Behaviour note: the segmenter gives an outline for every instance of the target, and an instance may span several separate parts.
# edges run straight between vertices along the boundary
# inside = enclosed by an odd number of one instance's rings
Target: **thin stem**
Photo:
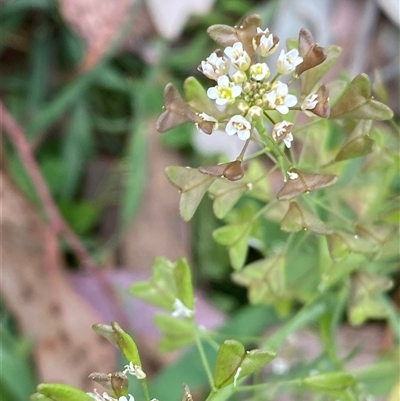
[[[204,350],[203,345],[200,338],[198,330],[196,328],[195,333],[195,337],[196,343],[200,356],[204,369],[208,378],[209,383],[210,387],[214,390],[214,385],[213,376],[207,359]]]
[[[247,139],[243,148],[239,156],[238,156],[236,160],[241,162],[243,161],[243,157],[247,148],[249,144],[251,139],[249,139],[251,138]]]
[[[271,83],[272,85],[281,74],[277,72],[276,74],[271,81]]]
[[[279,160],[280,157],[287,164],[286,168],[281,164],[282,171],[285,171],[284,175],[286,175],[286,171],[287,171],[292,167],[292,163],[289,159],[285,154],[269,135],[266,131],[264,127],[258,121],[257,125],[257,129],[266,141],[267,140],[270,145],[271,150]],[[269,118],[267,114],[267,118]]]

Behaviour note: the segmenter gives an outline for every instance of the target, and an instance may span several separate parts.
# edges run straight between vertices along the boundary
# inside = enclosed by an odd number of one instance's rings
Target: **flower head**
[[[278,58],[277,65],[277,70],[279,73],[284,75],[292,73],[296,68],[297,66],[303,62],[303,58],[299,56],[299,53],[297,49],[293,49],[286,53],[285,54],[285,50],[282,50]]]
[[[190,309],[186,307],[180,299],[176,298],[173,305],[174,309],[173,313],[172,311],[172,316],[176,318],[189,318],[193,316],[194,312]]]
[[[201,62],[201,64],[198,69],[206,76],[211,79],[216,80],[221,76],[226,75],[229,70],[229,63],[228,59],[221,54],[217,54],[217,52],[213,52],[206,60]]]
[[[260,56],[265,57],[275,52],[279,44],[279,38],[276,36],[270,33],[268,28],[263,30],[257,26],[257,32],[256,36],[252,39],[253,48]]]
[[[293,136],[291,132],[293,128],[293,124],[284,120],[282,122],[275,124],[273,129],[272,136],[275,141],[282,141],[284,142],[286,147],[289,148],[291,147],[291,143],[293,140]]]
[[[249,67],[251,63],[251,59],[247,52],[243,48],[243,44],[240,42],[235,42],[232,47],[229,46],[225,48],[224,53],[229,58],[232,65],[235,68],[242,71],[246,71]]]
[[[218,86],[212,87],[207,90],[207,94],[209,98],[215,100],[216,104],[221,106],[234,103],[236,97],[240,96],[242,91],[241,86],[229,81],[229,77],[225,75],[218,78],[217,82]]]
[[[267,102],[269,107],[276,110],[282,114],[287,114],[289,110],[289,107],[294,107],[297,103],[297,99],[295,95],[288,94],[288,86],[280,81],[276,81],[272,86],[272,90],[265,95],[265,99]]]
[[[237,134],[240,140],[246,140],[250,138],[251,132],[251,124],[247,119],[240,115],[234,115],[229,121],[227,125],[225,130],[228,135],[233,135]]]

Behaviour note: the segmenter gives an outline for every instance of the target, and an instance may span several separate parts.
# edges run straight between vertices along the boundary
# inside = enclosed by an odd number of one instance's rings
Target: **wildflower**
[[[216,80],[221,76],[226,75],[229,70],[229,62],[227,58],[223,56],[222,51],[217,52],[213,52],[206,60],[201,62],[201,64],[198,68],[205,76],[211,79]]]
[[[190,318],[194,313],[193,311],[185,306],[182,301],[177,298],[178,299],[175,299],[173,306],[174,307],[174,311],[172,312],[172,316],[178,318]]]
[[[247,52],[243,48],[243,44],[240,42],[235,42],[232,47],[230,46],[226,47],[224,51],[225,55],[230,59],[232,66],[241,71],[246,71],[249,67],[251,63],[251,59]]]
[[[285,54],[285,50],[282,50],[278,58],[277,65],[277,70],[279,73],[284,75],[292,73],[296,68],[297,66],[303,62],[303,58],[299,56],[299,53],[297,49],[293,49],[286,53]]]
[[[140,380],[145,378],[146,376],[145,372],[142,370],[141,366],[135,365],[131,362],[129,362],[129,364],[124,366],[124,370],[123,372],[124,374],[128,373],[134,376],[138,379]]]
[[[289,148],[291,147],[291,143],[293,140],[293,136],[291,132],[293,128],[293,124],[284,120],[282,122],[275,124],[273,129],[272,136],[275,141],[283,141],[286,147]]]
[[[263,30],[257,26],[257,32],[256,36],[252,39],[253,48],[260,56],[265,57],[275,52],[279,44],[279,38],[276,36],[270,33],[268,28]]]
[[[286,114],[289,112],[289,108],[297,104],[297,99],[295,95],[288,94],[288,86],[280,81],[276,81],[273,86],[271,91],[264,96],[270,108],[275,109],[282,114]]]
[[[270,76],[270,72],[269,68],[266,63],[259,63],[251,65],[250,70],[250,74],[251,78],[257,81],[261,81]]]
[[[229,121],[227,125],[225,130],[228,135],[233,135],[237,134],[240,140],[246,140],[250,138],[251,123],[241,115],[234,115]]]
[[[209,98],[215,100],[217,105],[224,106],[222,105],[230,104],[234,103],[236,97],[240,96],[242,90],[241,86],[229,81],[229,77],[225,75],[218,78],[217,82],[218,86],[212,87],[207,90],[207,94]]]
[[[87,394],[92,397],[95,401],[135,401],[133,396],[129,394],[128,397],[124,396],[117,398],[112,397],[105,392],[102,393],[104,394],[99,394],[96,389],[94,389],[94,393],[88,392]]]
[[[301,105],[301,110],[305,112],[307,111],[305,110],[311,110],[315,108],[318,102],[318,96],[317,94],[313,92],[314,93],[310,93],[304,100]]]
[[[328,103],[329,97],[329,90],[325,85],[321,85],[321,87],[315,92],[310,93],[304,100],[301,105],[301,110],[307,115],[311,117],[315,116],[315,115],[319,116],[323,118],[329,117],[330,112]]]

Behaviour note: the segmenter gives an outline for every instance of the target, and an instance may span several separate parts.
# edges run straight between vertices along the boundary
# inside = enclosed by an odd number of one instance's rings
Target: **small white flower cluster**
[[[94,393],[88,392],[87,394],[92,397],[95,401],[135,401],[133,396],[129,394],[128,397],[124,396],[119,397],[118,399],[113,397],[112,397],[105,392],[103,392],[103,394],[98,393],[96,389],[94,389]]]
[[[138,379],[141,380],[145,378],[146,378],[146,373],[142,370],[141,366],[135,365],[131,362],[129,362],[129,364],[124,366],[124,370],[123,373],[126,374],[128,373],[134,376]]]
[[[256,34],[251,41],[255,53],[250,56],[245,50],[242,42],[238,41],[231,46],[227,46],[223,51],[219,50],[212,53],[206,60],[201,62],[199,69],[205,76],[216,81],[216,86],[209,88],[206,93],[210,99],[214,100],[218,110],[227,111],[229,120],[225,126],[225,132],[229,135],[237,135],[243,142],[250,138],[254,128],[254,122],[270,110],[274,110],[284,115],[288,113],[290,108],[295,106],[298,102],[297,97],[289,93],[288,85],[277,79],[282,75],[292,74],[303,60],[296,48],[286,52],[282,50],[278,58],[276,66],[276,74],[272,80],[268,80],[271,75],[271,71],[264,59],[276,51],[280,40],[267,29],[263,30],[257,26]],[[288,128],[289,123],[285,122],[275,124],[273,135],[274,140],[282,140],[288,148],[293,137]],[[309,100],[305,108],[312,109],[315,105],[315,98]],[[208,121],[218,121],[212,116],[206,115]],[[232,109],[232,115],[228,114]]]

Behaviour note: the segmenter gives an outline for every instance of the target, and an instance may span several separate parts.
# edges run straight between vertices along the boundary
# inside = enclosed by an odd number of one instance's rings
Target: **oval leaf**
[[[217,356],[216,365],[215,363],[214,382],[216,387],[221,388],[233,382],[235,374],[243,361],[245,357],[245,350],[243,345],[239,341],[235,340],[226,340],[220,347]]]
[[[348,118],[374,120],[387,120],[393,118],[393,112],[389,107],[373,99],[371,92],[371,86],[369,78],[366,74],[359,74],[350,83],[341,97],[335,105],[331,109],[330,118]]]
[[[356,382],[355,378],[351,374],[344,372],[331,372],[327,373],[320,374],[303,379],[302,383],[308,387],[315,390],[326,390],[331,391],[344,390],[352,386]]]
[[[92,397],[83,391],[81,390],[65,384],[39,384],[37,387],[37,392],[45,396],[50,398],[54,401],[93,401]]]
[[[114,333],[114,337],[120,349],[125,356],[127,360],[135,365],[142,366],[139,354],[138,349],[134,341],[116,322],[112,322],[111,325],[113,329]]]
[[[303,230],[309,230],[316,233],[321,234],[327,234],[332,233],[332,230],[327,227],[325,223],[315,216],[309,212],[304,210],[295,202],[291,202],[287,212],[283,218],[281,222],[281,230],[289,232],[297,232]]]
[[[337,179],[337,176],[333,174],[309,173],[292,168],[290,171],[290,177],[285,184],[280,190],[277,195],[277,200],[289,200],[310,191],[317,190],[323,188],[328,187],[336,183]]]
[[[187,167],[171,166],[172,167],[167,167],[166,172],[168,178],[171,183],[181,191],[180,206],[180,214],[185,221],[189,221],[193,216],[204,195],[209,187],[216,178],[216,177],[205,175],[200,172],[196,169],[192,169]]]

